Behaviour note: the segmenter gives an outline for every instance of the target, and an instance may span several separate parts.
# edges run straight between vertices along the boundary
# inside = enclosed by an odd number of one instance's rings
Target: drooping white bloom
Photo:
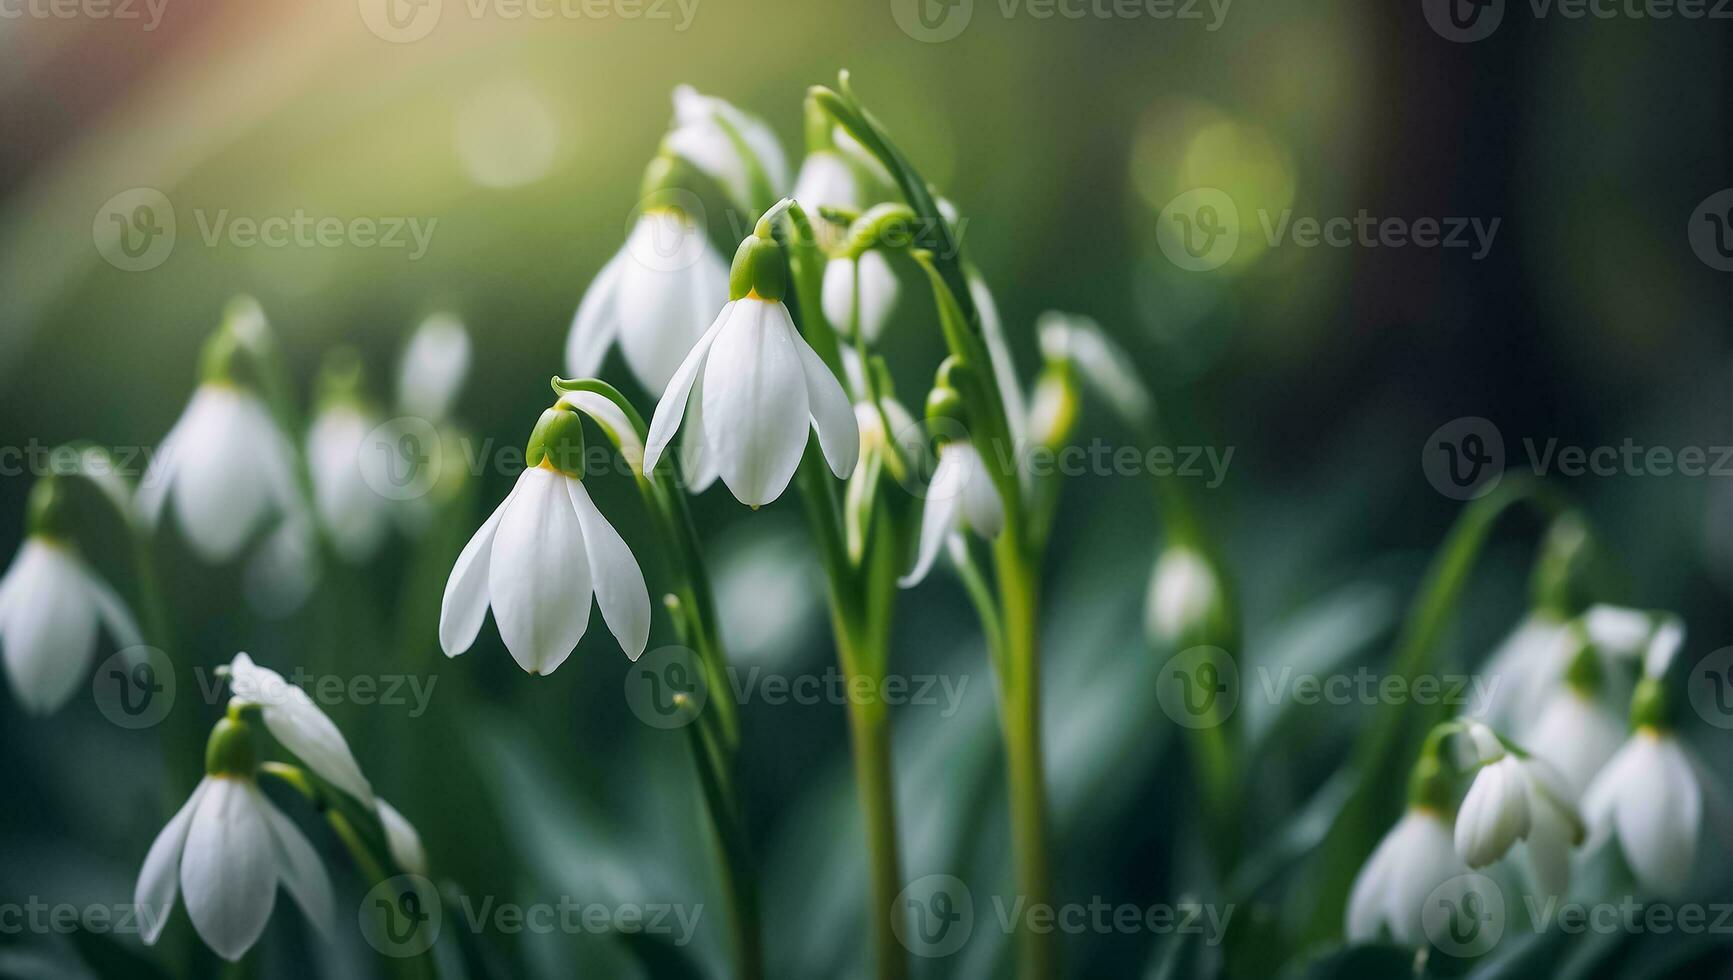
[[[937,466],[926,490],[916,565],[898,581],[900,586],[906,588],[919,584],[929,572],[941,548],[951,536],[965,529],[987,538],[994,538],[1003,530],[1004,512],[998,490],[978,450],[966,438],[944,442],[939,449]]]
[[[239,775],[207,775],[157,837],[145,859],[135,891],[143,940],[150,945],[157,940],[179,893],[197,933],[210,948],[226,960],[238,960],[260,937],[273,909],[278,885],[283,885],[319,932],[328,937],[336,936],[332,886],[316,851],[299,828],[263,795],[253,778]]]
[[[259,705],[265,727],[277,741],[323,779],[367,805],[375,803],[374,794],[340,731],[302,688],[287,681],[275,671],[255,664],[246,653],[237,653],[229,666],[229,681],[232,694],[237,701]]]
[[[1172,643],[1191,633],[1210,616],[1222,598],[1221,586],[1213,566],[1204,556],[1191,547],[1176,545],[1165,549],[1157,561],[1150,583],[1145,606],[1146,628],[1150,636],[1164,643]]]
[[[1075,366],[1078,374],[1088,385],[1102,395],[1121,418],[1134,425],[1145,424],[1154,415],[1153,398],[1133,368],[1130,355],[1108,337],[1097,322],[1083,315],[1048,310],[1039,316],[1036,324],[1043,358],[1048,361],[1065,361]]]
[[[867,343],[876,343],[889,319],[899,291],[898,280],[883,252],[872,248],[860,255],[858,259],[836,258],[827,262],[822,283],[822,304],[826,318],[835,329],[845,334],[851,334],[855,318],[857,267],[859,282],[859,326]]]
[[[675,126],[666,138],[666,147],[723,184],[737,201],[749,204],[753,201],[747,167],[729,130],[733,130],[757,159],[774,195],[781,196],[789,187],[789,167],[781,145],[768,125],[719,98],[700,94],[689,85],[680,85],[674,91]]]
[[[1535,720],[1527,729],[1526,742],[1535,755],[1548,761],[1558,770],[1573,794],[1580,798],[1593,778],[1619,748],[1624,736],[1624,725],[1607,707],[1574,685],[1564,683],[1548,697]]]
[[[4,648],[5,672],[16,699],[32,714],[47,714],[60,709],[73,694],[90,668],[100,627],[105,628],[122,650],[143,643],[140,630],[123,600],[65,543],[40,533],[27,538],[0,582],[0,647]]]
[[[690,427],[735,497],[751,507],[777,500],[789,483],[806,449],[809,429],[816,430],[822,451],[835,475],[846,479],[857,462],[859,437],[852,406],[839,381],[798,332],[784,303],[752,295],[727,303],[708,330],[687,355],[658,404],[648,434],[644,471],[652,471],[691,407]]]
[[[348,562],[359,563],[371,558],[383,541],[393,518],[392,501],[375,490],[373,486],[387,486],[382,468],[387,464],[376,451],[377,445],[368,438],[379,422],[353,401],[339,399],[319,412],[308,430],[307,453],[314,494],[315,510],[335,550]]]
[[[682,209],[665,207],[648,209],[639,217],[623,247],[598,275],[580,303],[568,335],[566,362],[570,377],[595,377],[608,347],[617,341],[633,374],[645,389],[659,396],[728,296],[728,267],[699,226]]]
[[[398,405],[407,414],[437,423],[447,418],[467,376],[472,357],[470,338],[461,321],[449,314],[436,314],[429,317],[417,328],[401,358],[397,386]]]
[[[198,389],[150,463],[137,494],[136,505],[142,518],[153,528],[159,523],[164,506],[172,499],[174,511],[190,545],[200,558],[212,564],[232,561],[248,538],[270,518],[303,509],[292,473],[292,447],[260,399],[250,391],[226,382],[205,382]]]
[[[1610,835],[1615,838],[1626,861],[1643,887],[1663,896],[1678,896],[1685,892],[1698,858],[1699,839],[1703,828],[1704,794],[1697,767],[1689,753],[1672,732],[1651,726],[1639,727],[1593,780],[1584,797],[1584,813],[1597,845]]]
[[[918,459],[927,449],[922,429],[904,406],[893,397],[886,397],[877,405],[870,401],[857,402],[854,407],[857,425],[861,435],[860,451],[862,460],[875,443],[886,442],[896,447],[907,460]]]
[[[399,868],[406,872],[426,876],[428,868],[426,854],[419,835],[415,828],[398,810],[380,797],[377,801],[377,812],[386,836],[388,848],[392,858]]]
[[[521,667],[531,674],[550,674],[570,655],[588,627],[592,593],[607,625],[631,660],[639,658],[647,643],[652,613],[641,569],[623,540],[594,504],[581,480],[547,464],[526,468],[507,497],[470,540],[456,562],[445,591],[440,620],[440,641],[447,656],[457,656],[472,646],[491,606],[504,644]]]
[[[1504,856],[1519,840],[1528,843],[1527,854],[1539,886],[1546,894],[1561,895],[1569,884],[1569,849],[1583,840],[1583,823],[1577,813],[1572,792],[1561,775],[1542,759],[1507,752],[1479,769],[1459,809],[1454,832],[1457,853],[1470,868],[1480,868]]]
[[[1387,833],[1357,875],[1348,902],[1346,933],[1350,942],[1376,941],[1383,933],[1402,944],[1418,944],[1427,941],[1422,924],[1423,905],[1430,895],[1445,882],[1468,871],[1454,849],[1451,826],[1445,816],[1430,807],[1412,806]]]

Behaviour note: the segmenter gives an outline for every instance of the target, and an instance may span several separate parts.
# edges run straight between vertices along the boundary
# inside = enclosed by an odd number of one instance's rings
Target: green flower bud
[[[942,431],[954,424],[962,422],[964,410],[962,400],[958,392],[952,386],[934,387],[928,394],[925,409],[926,418],[931,423],[937,423],[935,435],[942,438],[952,434]]]
[[[234,332],[225,328],[219,328],[207,339],[201,354],[201,380],[206,383],[227,384],[234,382],[234,369],[242,348]]]
[[[1454,804],[1454,788],[1452,774],[1435,752],[1424,752],[1411,771],[1408,788],[1408,799],[1411,806],[1429,809],[1442,814],[1449,814]]]
[[[545,466],[569,476],[581,479],[585,448],[581,417],[569,408],[555,407],[543,412],[534,429],[526,446],[526,464],[532,467]]]
[[[51,474],[39,480],[31,489],[26,506],[26,528],[29,535],[54,539],[65,536],[70,530],[71,523],[66,504],[67,491],[61,480]]]
[[[1576,648],[1566,668],[1565,681],[1579,692],[1591,697],[1601,690],[1604,678],[1602,665],[1598,653],[1579,628],[1573,628],[1571,638]]]
[[[1589,580],[1594,558],[1594,542],[1587,525],[1579,513],[1567,512],[1556,519],[1547,530],[1531,579],[1532,602],[1535,608],[1553,611],[1564,617],[1576,615],[1589,606]]]
[[[1037,379],[1032,398],[1030,413],[1030,432],[1036,444],[1050,448],[1058,448],[1068,441],[1077,421],[1081,399],[1076,374],[1069,362],[1049,362],[1043,369]]]
[[[226,716],[214,726],[207,743],[205,767],[207,775],[250,778],[256,774],[258,761],[255,737],[252,728],[244,721],[232,716]]]
[[[761,218],[756,232],[743,240],[734,258],[730,276],[730,300],[740,300],[752,295],[767,301],[780,302],[786,295],[788,270],[782,247],[773,239],[767,222]]]
[[[325,357],[316,383],[317,391],[316,400],[321,408],[341,404],[358,404],[362,399],[362,388],[364,369],[359,353],[352,347],[341,346],[330,351]]]
[[[1661,678],[1643,677],[1637,684],[1632,698],[1630,710],[1630,725],[1633,730],[1645,728],[1664,730],[1672,728],[1672,722],[1669,699]]]
[[[930,247],[930,242],[919,241],[915,214],[907,205],[892,203],[881,203],[867,210],[851,223],[840,257],[857,258],[867,250],[877,247],[895,248]]]

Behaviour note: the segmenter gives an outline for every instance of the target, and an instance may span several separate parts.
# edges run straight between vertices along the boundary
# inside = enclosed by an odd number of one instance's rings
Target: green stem
[[[1014,524],[1002,534],[995,548],[1003,603],[1005,656],[1000,674],[1001,722],[1005,744],[1013,854],[1019,898],[1030,907],[1054,907],[1041,737],[1037,573],[1033,559],[1024,550]],[[1058,976],[1058,952],[1054,931],[1033,931],[1026,916],[1019,936],[1021,977],[1048,978]]]
[[[688,728],[701,785],[722,856],[725,884],[730,898],[730,914],[735,936],[738,976],[744,980],[760,980],[764,975],[761,911],[753,860],[729,766],[730,754],[719,743],[707,712]]]

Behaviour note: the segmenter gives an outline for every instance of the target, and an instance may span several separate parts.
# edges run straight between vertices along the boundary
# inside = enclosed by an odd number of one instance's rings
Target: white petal
[[[1400,858],[1400,849],[1403,824],[1399,823],[1384,836],[1355,877],[1349,899],[1346,917],[1346,937],[1352,942],[1368,942],[1378,939],[1382,929],[1395,926],[1387,921],[1386,913],[1393,884],[1395,867]]]
[[[641,570],[623,539],[595,506],[582,482],[575,479],[563,478],[582,530],[584,546],[588,553],[596,601],[607,624],[631,660],[636,661],[646,647],[651,624],[651,607],[648,593]]]
[[[506,498],[470,539],[456,561],[443,595],[439,631],[442,649],[449,658],[467,651],[474,642],[485,619],[489,601],[489,571],[493,542],[500,522],[529,472],[525,470]]]
[[[585,541],[572,502],[562,483],[567,478],[540,467],[525,472],[510,508],[506,512],[496,533],[489,568],[489,586],[495,619],[508,650],[523,669],[533,674],[551,673],[570,655],[585,631],[590,612],[591,582]]]
[[[1580,797],[1596,774],[1618,750],[1623,740],[1623,729],[1613,714],[1567,684],[1554,691],[1529,731],[1527,742],[1537,757],[1545,759],[1559,770],[1573,795]]]
[[[1649,743],[1646,766],[1633,766],[1616,805],[1615,820],[1624,854],[1640,884],[1666,897],[1683,894],[1691,878],[1701,824],[1702,800],[1695,776],[1676,739],[1639,731],[1633,739]]]
[[[86,565],[80,567],[94,608],[103,626],[107,628],[118,647],[123,649],[143,644],[144,640],[136,620],[122,598]]]
[[[1400,849],[1394,856],[1384,914],[1393,937],[1402,943],[1418,943],[1426,940],[1422,923],[1425,902],[1440,885],[1467,870],[1454,850],[1450,826],[1437,814],[1429,810],[1413,809],[1403,817]]]
[[[257,791],[249,783],[232,778],[212,778],[192,819],[181,866],[181,882],[186,908],[198,934],[220,957],[236,961],[259,939],[273,909],[278,878],[278,859]]]
[[[382,542],[391,518],[389,501],[374,490],[363,474],[362,455],[368,435],[377,423],[354,407],[342,406],[323,410],[310,427],[306,442],[317,514],[337,552],[347,561],[358,564],[372,557]]]
[[[232,560],[269,509],[273,492],[271,476],[252,463],[267,449],[251,442],[259,433],[254,397],[230,386],[207,384],[195,393],[181,438],[177,442],[178,457],[172,491],[176,514],[189,543],[201,559],[214,565]]]
[[[899,290],[898,280],[885,254],[874,248],[865,252],[856,259],[837,258],[827,263],[822,282],[822,304],[826,318],[837,331],[851,336],[856,322],[856,277],[859,277],[859,304],[858,325],[867,343],[877,343],[894,307]]]
[[[427,875],[428,865],[425,851],[418,833],[412,824],[394,807],[380,797],[377,801],[377,813],[387,838],[387,843],[392,859],[400,869],[411,874]]]
[[[1582,810],[1590,835],[1587,849],[1595,849],[1603,842],[1607,833],[1614,828],[1616,811],[1622,795],[1633,778],[1634,771],[1648,766],[1651,747],[1645,737],[1633,737],[1627,741],[1591,781],[1582,798]]]
[[[960,490],[963,521],[974,532],[984,537],[993,538],[1001,532],[1004,522],[1003,506],[997,489],[978,450],[972,444],[959,441],[947,447],[948,451],[960,454],[965,461]]]
[[[643,472],[650,474],[680,425],[692,387],[705,365],[709,351],[737,305],[732,301],[725,304],[711,326],[687,354],[663,393],[657,405],[647,435]]]
[[[13,692],[25,709],[36,714],[49,714],[63,705],[77,689],[92,656],[98,629],[97,611],[79,560],[62,546],[34,539],[27,541],[8,578],[12,583],[1,642],[4,646],[4,663]]]
[[[616,304],[619,274],[626,260],[626,254],[623,248],[606,263],[588,287],[576,311],[568,335],[565,353],[566,370],[571,378],[588,378],[596,376],[609,346],[617,338],[619,322]]]
[[[693,345],[702,337],[717,310],[728,301],[728,267],[709,244],[702,229],[682,215],[663,210],[647,212],[638,222],[627,245],[628,257],[619,275],[616,299],[620,345],[629,367],[646,390],[660,396]]]
[[[433,314],[418,327],[400,361],[398,380],[398,402],[404,413],[436,422],[447,417],[468,372],[472,355],[470,338],[461,321],[449,314]]]
[[[1528,858],[1535,877],[1535,883],[1542,896],[1563,897],[1569,887],[1571,842],[1574,836],[1573,825],[1559,809],[1531,796],[1530,803],[1532,815],[1531,828],[1526,844]]]
[[[161,441],[150,459],[133,500],[134,512],[145,526],[154,530],[160,523],[161,513],[176,472],[175,462],[179,452],[179,436],[187,420],[184,412]]]
[[[736,303],[705,364],[703,399],[704,438],[713,453],[723,481],[738,500],[752,507],[776,500],[789,483],[806,449],[810,419],[807,386],[795,336],[782,303],[748,299]]]
[[[332,939],[336,936],[335,905],[330,879],[318,854],[301,830],[266,798],[255,785],[249,783],[244,787],[254,798],[255,805],[264,816],[272,838],[282,884],[321,936]]]
[[[327,715],[316,705],[302,688],[288,682],[275,671],[257,665],[243,652],[233,658],[230,667],[230,687],[238,699],[259,704],[264,722],[273,737],[322,778],[370,807],[374,799],[371,788],[341,733]]]
[[[146,855],[135,890],[134,902],[137,909],[142,940],[148,945],[154,944],[167,921],[177,893],[182,855],[197,805],[212,781],[207,777],[200,781],[184,804],[158,834]]]
[[[898,580],[899,587],[908,588],[918,584],[926,577],[946,539],[955,529],[956,518],[959,512],[960,501],[957,494],[946,494],[939,496],[928,496],[924,506],[916,562],[913,568]]]
[[[860,457],[860,433],[854,410],[840,383],[817,354],[798,333],[790,320],[787,329],[799,357],[804,376],[813,426],[817,433],[821,448],[831,469],[839,478],[846,479],[853,471]],[[782,316],[787,317],[786,307],[779,307]]]
[[[1479,868],[1503,856],[1515,842],[1528,834],[1531,820],[1528,799],[1527,780],[1516,757],[1509,756],[1480,768],[1460,807],[1455,828],[1455,842],[1458,855],[1472,868]]]
[[[809,154],[802,162],[791,197],[797,201],[815,225],[820,222],[819,207],[824,206],[858,209],[860,205],[854,176],[845,160],[835,151],[819,150]]]

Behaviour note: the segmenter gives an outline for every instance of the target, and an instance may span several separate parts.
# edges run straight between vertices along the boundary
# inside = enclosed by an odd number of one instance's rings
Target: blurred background
[[[1429,434],[1458,418],[1484,417],[1499,430],[1511,472],[1527,470],[1533,445],[1733,446],[1729,275],[1692,248],[1693,212],[1730,182],[1728,27],[1716,21],[1541,17],[1513,2],[1489,38],[1459,43],[1430,26],[1420,1],[1199,4],[1196,19],[1040,16],[990,0],[939,7],[959,32],[904,30],[897,5],[709,0],[550,16],[469,0],[402,8],[408,29],[365,0],[138,5],[131,19],[14,3],[0,24],[0,446],[155,446],[196,384],[198,349],[235,293],[261,301],[305,398],[326,349],[355,345],[383,401],[409,330],[436,310],[459,315],[474,338],[473,369],[454,414],[474,436],[519,448],[548,397],[577,299],[629,230],[643,170],[669,123],[673,87],[685,82],[768,120],[798,161],[804,89],[848,68],[861,98],[968,219],[963,241],[994,291],[1026,382],[1038,361],[1034,318],[1050,308],[1094,316],[1130,354],[1184,443],[1233,452],[1223,480],[1186,477],[1227,544],[1253,661],[1377,666],[1424,565],[1463,505],[1433,488],[1420,463]],[[238,569],[201,567],[168,535],[179,652],[212,666],[245,649],[266,666],[409,676],[435,684],[425,705],[330,705],[376,787],[419,827],[438,877],[503,902],[704,902],[697,938],[683,949],[612,934],[481,936],[505,976],[721,974],[727,931],[685,738],[641,724],[621,696],[628,663],[595,625],[563,671],[525,677],[488,627],[470,654],[446,661],[425,619],[457,548],[508,489],[514,473],[484,466],[446,543],[395,544],[367,566],[339,570],[343,603],[272,617],[249,605]],[[1148,573],[1163,537],[1149,476],[1097,473],[1068,481],[1046,575],[1046,713],[1062,898],[1172,902],[1197,884],[1184,756],[1153,692],[1159,657],[1140,629]],[[112,726],[86,692],[46,720],[0,703],[0,902],[125,902],[165,804],[157,734]],[[864,975],[863,875],[842,705],[745,703],[744,793],[765,877],[768,942],[776,975]],[[891,670],[960,683],[961,701],[896,710],[906,874],[957,873],[983,898],[1009,877],[991,673],[962,589],[941,574],[901,601]],[[1681,611],[1693,660],[1733,638],[1733,474],[1553,477],[1587,512],[1617,560],[1622,603]],[[752,513],[719,489],[693,501],[716,570],[733,657],[745,669],[818,674],[834,661],[814,557],[792,498]],[[1370,710],[1303,711],[1266,749],[1260,800],[1274,834],[1335,770]],[[1522,517],[1503,524],[1471,587],[1445,662],[1474,665],[1521,615],[1538,525]],[[196,975],[125,936],[0,934],[0,975]],[[1360,215],[1498,223],[1487,247],[1301,246],[1261,222]],[[1239,208],[1241,241],[1226,264],[1199,273],[1170,262],[1157,236],[1164,207],[1199,186],[1223,190]],[[296,215],[402,220],[404,247],[245,244],[212,230],[219,221]],[[119,194],[129,210],[143,187],[171,202],[173,247],[136,272],[107,261],[92,237]],[[907,402],[916,404],[944,348],[913,268],[902,268],[903,301],[883,342]],[[255,969],[287,977],[310,955],[332,976],[369,975],[378,959],[357,940],[311,945],[297,914],[277,914]],[[1064,957],[1074,975],[1131,975],[1160,955],[1163,936],[1067,936]],[[629,480],[597,479],[592,489],[657,582],[662,573]],[[915,964],[924,976],[993,976],[1009,971],[1006,937],[982,928],[959,957]],[[32,473],[0,477],[0,553],[14,553]],[[1127,446],[1132,431],[1092,407],[1081,437]],[[1726,733],[1704,728],[1700,748],[1727,772]],[[652,405],[615,358],[608,370],[647,415]],[[1326,938],[1268,926],[1290,954]],[[1274,922],[1306,895],[1277,888],[1265,912]],[[651,647],[674,640],[660,615]]]

